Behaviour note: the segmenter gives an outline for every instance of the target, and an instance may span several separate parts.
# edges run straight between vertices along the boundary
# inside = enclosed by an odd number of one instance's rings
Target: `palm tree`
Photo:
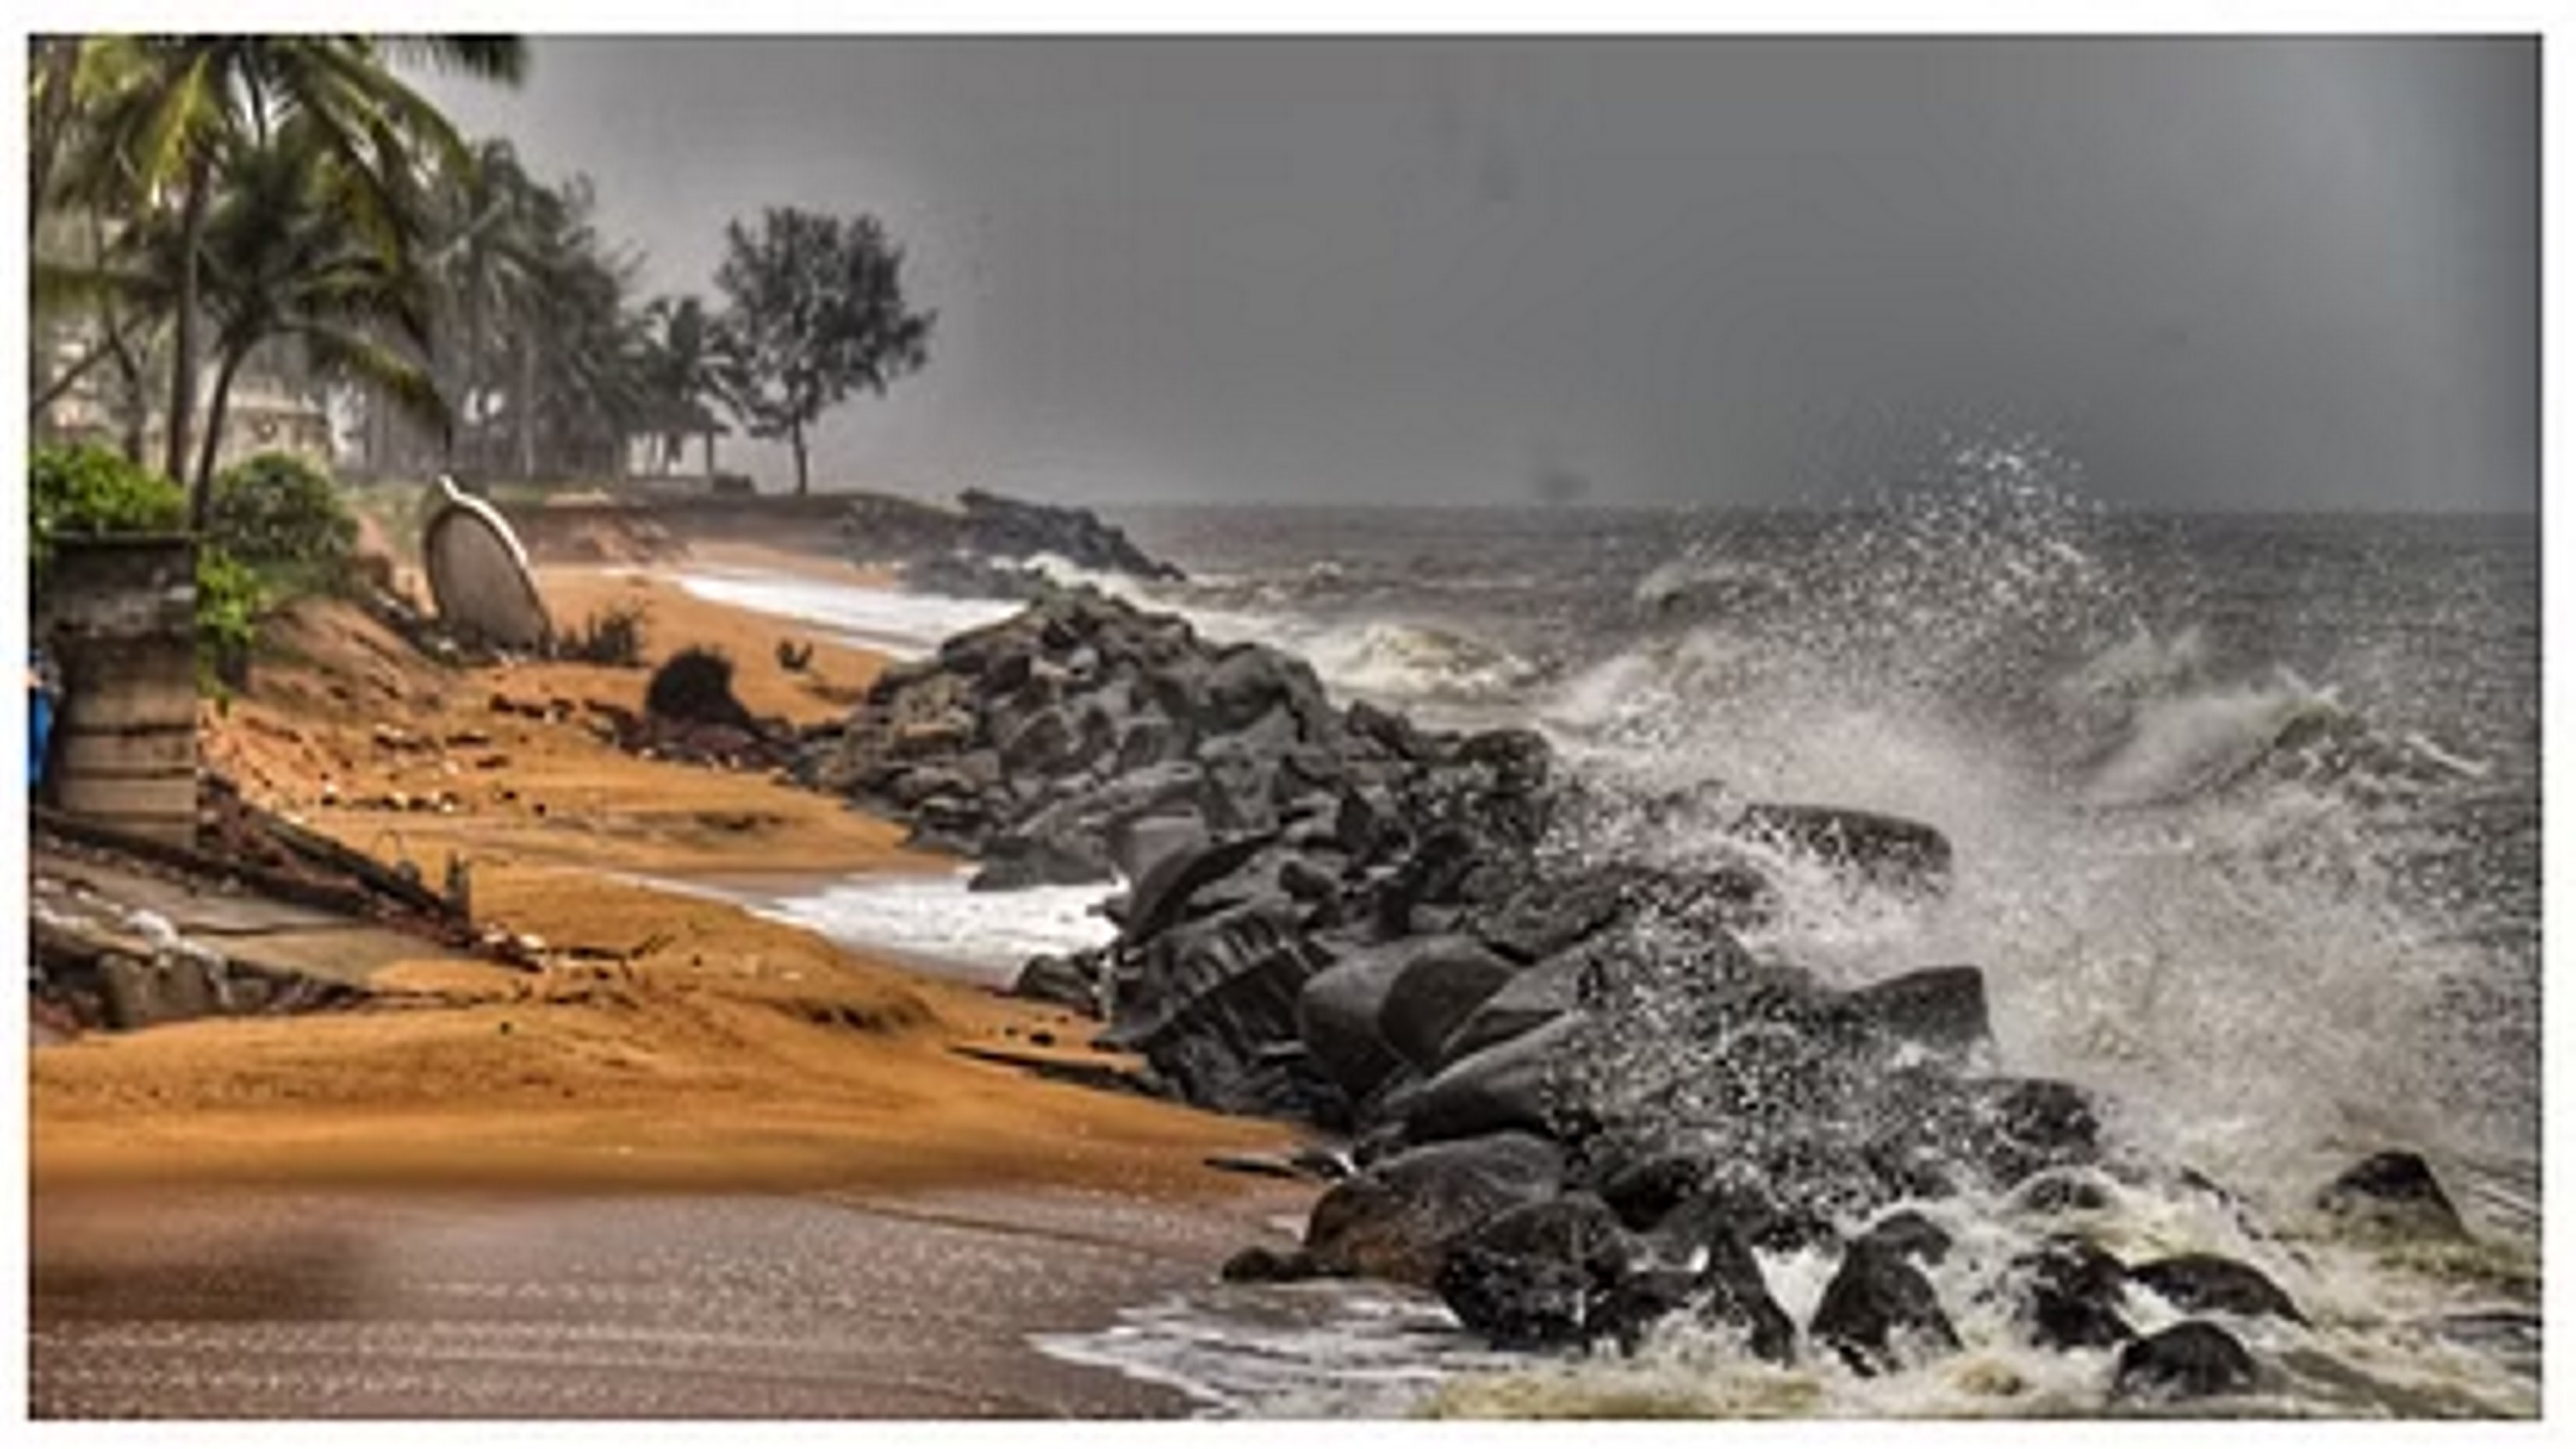
[[[264,346],[292,339],[316,368],[361,379],[422,415],[441,419],[445,409],[431,378],[388,340],[396,337],[426,349],[429,288],[409,245],[386,246],[364,219],[365,207],[354,194],[366,184],[334,149],[327,129],[305,113],[291,115],[264,141],[239,150],[230,159],[225,186],[201,220],[196,241],[196,300],[210,326],[216,372],[201,446],[191,478],[198,498],[210,491],[231,392],[244,365]],[[152,264],[146,273],[166,286],[185,272],[176,253],[188,244],[183,228],[166,222],[148,231],[140,244]]]
[[[78,66],[104,92],[95,145],[85,168],[98,185],[122,189],[148,211],[174,211],[174,347],[165,470],[174,478],[185,475],[198,373],[201,266],[210,213],[226,169],[290,119],[309,128],[311,151],[336,157],[351,221],[389,250],[402,244],[395,218],[416,209],[419,170],[425,162],[463,164],[465,149],[445,116],[388,69],[389,60],[410,59],[514,84],[525,71],[525,45],[514,37],[200,36],[111,36],[84,40]],[[192,502],[192,516],[202,524],[208,495],[201,484]]]
[[[706,471],[711,478],[714,471],[713,444],[716,428],[705,402],[717,395],[718,338],[715,321],[699,297],[658,297],[645,308],[643,374],[652,426],[660,433],[661,470],[667,474],[678,461],[688,435],[695,432],[707,439]]]

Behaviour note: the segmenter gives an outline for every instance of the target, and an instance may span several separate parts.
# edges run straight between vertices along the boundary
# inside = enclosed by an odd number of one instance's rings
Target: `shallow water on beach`
[[[1260,1209],[1242,1202],[1198,1208],[1072,1191],[909,1194],[901,1197],[662,1195],[546,1198],[214,1190],[39,1193],[31,1210],[30,1411],[37,1417],[1118,1417],[1180,1413],[1188,1400],[1173,1389],[1035,1352],[1029,1333],[1096,1328],[1119,1306],[1200,1282]]]

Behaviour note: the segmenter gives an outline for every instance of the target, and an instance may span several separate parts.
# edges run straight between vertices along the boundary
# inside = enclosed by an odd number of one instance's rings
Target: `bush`
[[[639,604],[617,604],[590,616],[580,628],[558,642],[557,655],[562,659],[618,667],[641,667],[646,609]]]
[[[30,451],[28,463],[29,544],[32,587],[41,591],[47,577],[56,538],[67,535],[174,532],[186,527],[186,494],[178,486],[103,446],[41,447]]]
[[[273,601],[260,573],[216,545],[201,543],[196,560],[196,633],[201,689],[211,682],[239,689],[246,684],[251,650],[256,641],[258,621]]]
[[[342,590],[353,575],[351,564],[359,531],[357,522],[328,475],[294,456],[272,453],[258,455],[216,476],[210,500],[206,541],[258,573],[270,592],[279,597]]]
[[[664,662],[647,683],[646,710],[650,716],[680,722],[753,728],[752,716],[732,691],[733,662],[721,650],[693,645]]]
[[[200,539],[196,559],[196,631],[201,683],[243,684],[260,619],[281,597],[335,584],[346,573],[357,530],[326,477],[293,458],[267,454],[219,476],[206,535]],[[31,586],[40,593],[46,585],[57,539],[68,536],[184,531],[188,520],[185,491],[110,449],[92,446],[35,448],[29,455],[28,482]]]

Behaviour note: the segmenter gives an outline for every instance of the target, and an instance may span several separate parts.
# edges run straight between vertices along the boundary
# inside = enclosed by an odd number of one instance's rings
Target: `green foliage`
[[[859,389],[881,395],[892,380],[924,366],[935,313],[913,313],[903,297],[900,274],[903,256],[874,217],[837,218],[790,208],[766,208],[756,235],[736,220],[725,228],[726,254],[715,279],[727,302],[717,329],[713,375],[722,399],[755,437],[788,439],[794,454],[800,495],[807,489],[805,430],[826,410]]]
[[[215,481],[206,534],[208,544],[256,572],[273,596],[338,591],[348,579],[359,526],[330,478],[300,458],[266,452],[221,473]]]
[[[262,617],[284,599],[330,586],[345,578],[358,529],[328,478],[291,456],[265,454],[228,471],[219,482],[216,511],[196,553],[196,629],[202,682],[242,683]],[[184,528],[189,501],[183,489],[107,448],[83,446],[38,448],[30,454],[28,477],[31,564],[36,591],[43,591],[57,540],[70,536],[176,532]]]
[[[201,689],[216,693],[208,684],[239,686],[246,681],[250,653],[256,642],[259,620],[275,600],[258,571],[215,544],[200,545],[196,566],[196,629]]]
[[[105,447],[88,445],[73,447],[36,447],[28,457],[28,493],[31,581],[40,592],[46,580],[57,538],[68,535],[171,532],[184,528],[187,497],[177,485]]]

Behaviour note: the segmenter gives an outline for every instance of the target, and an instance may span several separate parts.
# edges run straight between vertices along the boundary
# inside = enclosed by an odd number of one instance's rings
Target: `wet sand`
[[[83,1193],[39,1195],[32,1219],[30,1410],[35,1417],[768,1417],[1160,1417],[1188,1411],[1178,1392],[1039,1354],[1029,1334],[1100,1327],[1118,1307],[1199,1282],[1291,1195],[1254,1188],[1216,1205],[1178,1207],[1120,1194],[955,1192],[868,1196],[644,1195],[529,1198],[291,1192]]]

